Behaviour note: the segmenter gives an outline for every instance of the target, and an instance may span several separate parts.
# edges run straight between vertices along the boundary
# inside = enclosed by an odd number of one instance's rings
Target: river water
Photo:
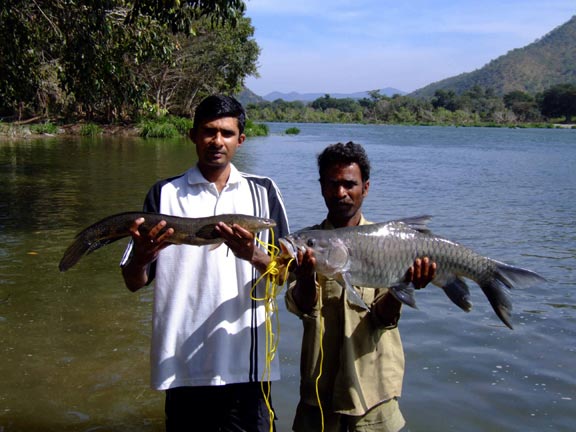
[[[514,310],[512,331],[501,325],[476,284],[471,286],[474,309],[468,314],[458,309],[433,285],[418,292],[419,310],[405,308],[400,326],[406,353],[406,376],[401,406],[411,431],[573,431],[576,420],[576,130],[556,130],[294,124],[270,124],[271,136],[247,140],[236,156],[236,165],[242,170],[274,177],[283,193],[293,231],[319,221],[326,215],[317,179],[316,155],[328,144],[353,140],[364,145],[372,161],[371,189],[364,205],[365,216],[374,221],[425,214],[433,215],[430,229],[494,258],[538,271],[548,282],[512,292]],[[124,288],[118,267],[125,240],[99,250],[66,273],[58,273],[57,265],[66,246],[78,231],[108,214],[140,209],[146,190],[155,180],[180,173],[196,161],[193,145],[185,140],[145,140],[130,138],[47,139],[0,142],[0,431],[163,431],[163,395],[148,388],[148,356],[152,288],[133,294]],[[299,320],[287,312],[280,297],[280,355],[284,379],[273,388],[280,432],[289,431],[298,396]],[[282,134],[291,125],[302,131],[296,136]]]

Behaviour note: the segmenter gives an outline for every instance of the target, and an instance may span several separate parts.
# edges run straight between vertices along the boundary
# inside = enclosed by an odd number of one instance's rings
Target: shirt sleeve
[[[144,201],[143,208],[143,212],[159,213],[160,201],[160,195],[162,182],[158,182],[148,192]],[[120,262],[120,266],[123,267],[131,260],[133,252],[134,243],[131,238],[126,248]],[[155,277],[156,263],[154,262],[147,267],[148,279],[147,285],[149,285]]]

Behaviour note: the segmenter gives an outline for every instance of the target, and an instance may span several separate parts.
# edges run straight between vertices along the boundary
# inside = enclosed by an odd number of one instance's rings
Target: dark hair
[[[193,129],[197,129],[202,124],[206,122],[225,117],[235,117],[238,121],[238,127],[241,135],[244,132],[246,119],[246,113],[241,103],[233,97],[224,95],[211,95],[202,100],[195,110]]]
[[[370,163],[367,155],[363,147],[351,141],[345,144],[341,143],[334,144],[327,147],[319,154],[317,159],[320,177],[320,181],[322,181],[323,175],[326,170],[332,166],[338,164],[346,164],[357,163],[360,169],[363,183],[364,182],[370,179]]]

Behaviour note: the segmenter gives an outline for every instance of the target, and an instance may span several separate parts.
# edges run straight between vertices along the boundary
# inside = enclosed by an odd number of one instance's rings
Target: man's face
[[[325,171],[321,180],[321,189],[328,211],[330,220],[334,223],[341,225],[346,223],[355,217],[359,217],[363,199],[367,195],[369,187],[369,181],[363,183],[360,168],[357,163],[348,164],[344,163],[333,165]]]
[[[227,166],[232,160],[237,150],[245,139],[245,135],[239,133],[238,120],[234,117],[224,117],[203,123],[196,129],[192,131],[190,137],[195,144],[199,162],[201,166],[216,168]]]

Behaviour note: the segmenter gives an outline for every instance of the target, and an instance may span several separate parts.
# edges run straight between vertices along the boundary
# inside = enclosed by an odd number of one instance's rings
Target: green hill
[[[452,90],[459,95],[475,86],[480,86],[486,89],[492,89],[497,95],[503,95],[512,91],[521,91],[533,94],[543,91],[553,85],[565,83],[576,83],[576,15],[567,22],[533,43],[523,48],[515,49],[489,63],[476,71],[461,74],[429,85],[413,92],[409,96],[420,98],[427,98],[433,96],[436,90]]]
[[[246,88],[242,88],[244,89],[238,94],[234,96],[241,102],[243,106],[246,106],[251,103],[257,103],[264,102],[263,98],[257,95],[250,90]]]

